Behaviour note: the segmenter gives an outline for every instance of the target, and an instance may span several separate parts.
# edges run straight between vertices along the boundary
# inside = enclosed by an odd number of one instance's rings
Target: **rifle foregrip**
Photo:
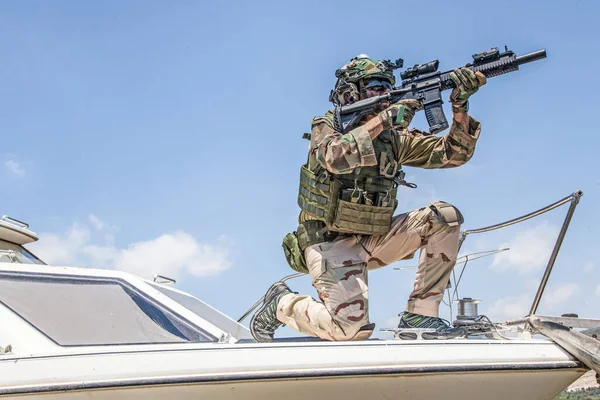
[[[444,130],[448,128],[449,126],[442,107],[442,101],[428,104],[424,106],[425,115],[430,128],[429,131],[431,134],[435,134]]]

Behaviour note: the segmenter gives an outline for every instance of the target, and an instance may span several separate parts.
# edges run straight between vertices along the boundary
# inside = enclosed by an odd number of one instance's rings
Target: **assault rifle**
[[[417,99],[423,106],[429,126],[429,134],[435,134],[448,128],[448,123],[443,111],[441,92],[455,87],[449,76],[452,71],[438,72],[439,60],[435,60],[424,64],[416,65],[400,73],[402,84],[385,95],[376,96],[355,102],[349,105],[335,107],[335,114],[336,124],[344,134],[355,127],[364,116],[377,112],[379,103],[388,101],[392,104],[404,99]],[[546,50],[542,49],[519,56],[505,46],[505,50],[502,54],[497,47],[473,55],[473,62],[465,66],[472,70],[481,72],[488,78],[513,72],[518,70],[520,65],[546,58]],[[391,68],[401,68],[403,63],[402,59],[398,59],[395,64],[385,61]]]

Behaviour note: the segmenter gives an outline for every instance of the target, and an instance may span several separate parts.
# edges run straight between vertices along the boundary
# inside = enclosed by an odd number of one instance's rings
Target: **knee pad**
[[[442,201],[435,201],[431,203],[430,207],[434,213],[438,216],[440,221],[442,225],[451,227],[456,226],[460,226],[464,222],[464,218],[460,211],[457,208],[450,204]]]

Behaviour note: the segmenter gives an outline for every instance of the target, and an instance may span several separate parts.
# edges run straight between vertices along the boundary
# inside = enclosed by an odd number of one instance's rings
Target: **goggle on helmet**
[[[340,105],[350,104],[362,98],[365,98],[365,90],[369,86],[369,82],[376,81],[380,81],[372,84],[378,86],[389,84],[390,89],[395,83],[395,77],[392,70],[401,66],[401,60],[397,60],[395,65],[387,61],[380,61],[372,59],[364,53],[353,58],[345,65],[336,71],[337,82],[334,89],[331,91],[329,99],[332,103]]]

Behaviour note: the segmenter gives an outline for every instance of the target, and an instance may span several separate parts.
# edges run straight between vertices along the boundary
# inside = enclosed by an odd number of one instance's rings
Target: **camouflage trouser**
[[[421,249],[418,268],[413,291],[410,295],[406,310],[414,313],[431,316],[438,316],[438,309],[456,259],[460,226],[446,226],[431,208],[427,207],[394,217],[390,231],[385,235],[343,237],[333,241],[310,246],[305,251],[306,260],[313,285],[317,290],[320,302],[309,296],[290,294],[283,297],[278,304],[277,317],[281,322],[302,333],[330,340],[361,340],[369,337],[373,331],[360,329],[369,323],[368,310],[368,270],[372,270],[412,256],[416,250]]]

